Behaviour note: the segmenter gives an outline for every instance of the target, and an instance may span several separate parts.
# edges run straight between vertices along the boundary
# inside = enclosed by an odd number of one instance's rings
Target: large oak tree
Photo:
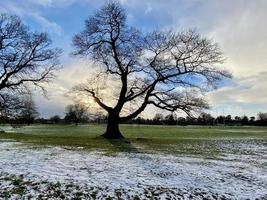
[[[75,35],[73,39],[75,50],[74,54],[80,56],[89,58],[96,65],[102,69],[100,76],[113,76],[120,84],[119,91],[117,95],[115,106],[110,106],[108,102],[103,102],[102,98],[98,95],[98,89],[92,84],[82,84],[78,87],[80,92],[86,93],[92,97],[98,105],[108,113],[108,122],[106,131],[103,135],[107,138],[121,138],[123,137],[119,129],[119,123],[137,117],[148,105],[152,105],[158,108],[170,111],[182,110],[188,114],[193,111],[208,107],[206,102],[199,93],[217,85],[219,81],[226,77],[231,77],[228,72],[218,67],[223,61],[222,53],[218,45],[211,40],[204,38],[194,30],[190,30],[178,33],[173,31],[156,31],[149,33],[142,33],[137,29],[127,25],[125,10],[117,3],[111,2],[103,6],[92,16],[85,21],[85,29],[81,32]],[[127,113],[121,111],[131,102],[135,102],[135,109]],[[109,88],[110,93],[119,88]]]

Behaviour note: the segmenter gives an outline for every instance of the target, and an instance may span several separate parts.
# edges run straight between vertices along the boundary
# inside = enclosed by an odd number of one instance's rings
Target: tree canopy
[[[18,106],[23,105],[23,98],[20,97],[28,94],[30,89],[30,85],[44,89],[43,83],[49,82],[54,75],[54,71],[59,67],[58,57],[61,55],[61,50],[56,48],[51,47],[52,42],[46,33],[31,32],[27,26],[23,24],[19,17],[7,14],[0,14],[0,108],[1,112],[20,108]]]
[[[86,107],[85,106],[78,103],[74,103],[76,104],[66,106],[66,114],[64,119],[69,122],[72,122],[76,124],[74,125],[79,125],[77,124],[83,121],[86,121],[88,118],[88,112]]]
[[[85,93],[94,98],[95,102],[108,113],[108,127],[105,137],[122,137],[117,127],[114,128],[113,125],[137,117],[148,105],[152,105],[161,109],[172,111],[181,110],[189,114],[193,111],[200,110],[209,106],[201,93],[217,86],[222,79],[232,77],[229,73],[219,67],[224,59],[218,44],[209,39],[202,37],[194,28],[184,32],[168,31],[155,31],[148,33],[143,33],[139,30],[127,24],[126,16],[126,12],[119,3],[111,2],[102,7],[92,16],[86,20],[84,30],[74,36],[73,43],[75,50],[74,54],[88,58],[96,64],[101,70],[100,76],[107,76],[112,77],[120,83],[119,91],[115,92],[116,98],[116,102],[114,106],[110,106],[107,102],[103,102],[99,96],[99,91],[95,84],[82,84],[77,88],[80,92]],[[129,112],[123,112],[123,109],[127,107],[131,102],[135,102],[135,109]],[[114,89],[107,86],[110,92],[115,91]]]

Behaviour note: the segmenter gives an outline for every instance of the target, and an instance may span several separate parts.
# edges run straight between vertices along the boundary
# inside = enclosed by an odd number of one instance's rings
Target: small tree
[[[177,122],[178,125],[182,125],[183,126],[187,125],[187,122],[185,118],[183,117],[178,117]]]
[[[257,119],[253,116],[251,116],[249,122],[250,124],[254,124],[255,123],[255,119]]]
[[[263,113],[261,112],[259,113],[258,114],[258,120],[263,121],[267,121],[267,113]]]
[[[258,117],[257,124],[260,125],[267,125],[267,113],[264,113],[260,112],[259,114],[258,112]]]
[[[177,116],[176,115],[172,113],[173,114],[168,114],[170,115],[165,116],[165,120],[164,120],[166,124],[170,125],[174,125],[177,124]]]
[[[58,58],[61,52],[61,50],[54,48],[50,48],[52,42],[51,41],[46,33],[31,32],[28,27],[24,25],[22,21],[16,16],[5,14],[0,14],[0,111],[2,115],[9,113],[15,109],[20,109],[23,100],[23,96],[28,93],[30,86],[36,86],[44,89],[43,83],[49,82],[58,66]]]
[[[153,122],[157,124],[162,124],[163,122],[164,117],[163,114],[160,113],[156,113],[153,119]]]
[[[32,98],[32,96],[26,96],[28,97],[24,98],[23,104],[21,109],[19,111],[18,116],[16,116],[16,120],[22,123],[29,125],[35,121],[33,120],[39,116],[39,114],[36,107],[35,103]]]
[[[214,120],[214,119],[211,114],[203,112],[202,112],[199,117],[198,120],[199,123],[203,125],[212,125]]]
[[[241,118],[241,121],[242,125],[248,125],[249,121],[248,117],[245,115]]]
[[[51,117],[50,118],[49,120],[53,123],[56,124],[60,123],[61,119],[62,118],[58,115],[55,115]]]
[[[94,84],[81,84],[77,90],[92,97],[98,105],[108,113],[108,120],[106,132],[103,136],[107,138],[121,138],[123,137],[119,129],[119,123],[135,118],[149,105],[173,112],[177,110],[182,110],[188,114],[194,111],[209,107],[199,92],[204,91],[216,86],[219,81],[226,77],[230,77],[229,73],[220,69],[215,65],[222,63],[223,59],[221,51],[217,44],[210,40],[202,37],[194,30],[179,33],[171,31],[156,31],[146,34],[141,32],[135,28],[128,26],[126,20],[126,11],[117,3],[112,2],[106,4],[92,16],[87,19],[85,23],[85,29],[74,37],[73,43],[76,50],[73,54],[88,57],[102,70],[99,76],[109,77],[118,81],[119,86],[114,87],[107,85],[102,89],[108,89],[108,93],[114,93],[114,105],[111,105],[111,99],[107,102],[103,102],[98,86],[99,82],[94,82]],[[131,107],[133,102],[135,107]],[[126,108],[130,105],[131,109]]]
[[[88,116],[87,115],[87,108],[84,106],[80,104],[75,104],[73,105],[68,105],[66,108],[66,112],[65,119],[66,121],[75,123],[75,125],[79,125],[77,124],[79,123],[86,120]]]

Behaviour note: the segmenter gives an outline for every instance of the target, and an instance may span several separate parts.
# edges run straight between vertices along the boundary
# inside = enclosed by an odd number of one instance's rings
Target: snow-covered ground
[[[267,199],[267,157],[266,153],[267,147],[263,146],[252,154],[240,154],[228,153],[217,159],[206,159],[202,157],[182,156],[159,154],[127,153],[119,153],[112,156],[108,156],[100,152],[91,152],[83,150],[74,150],[57,147],[51,147],[39,148],[27,146],[17,142],[5,141],[0,141],[0,198],[21,199],[22,197],[26,199],[30,198],[53,199],[70,199],[74,198],[89,199],[99,198],[146,199],[201,199],[205,198],[210,199]]]

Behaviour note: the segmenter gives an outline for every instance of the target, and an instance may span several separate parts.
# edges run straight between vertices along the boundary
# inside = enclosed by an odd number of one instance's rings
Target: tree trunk
[[[123,136],[120,131],[119,128],[119,117],[115,115],[109,115],[108,118],[107,127],[106,131],[103,135],[105,138],[110,139],[119,139],[123,138]]]

